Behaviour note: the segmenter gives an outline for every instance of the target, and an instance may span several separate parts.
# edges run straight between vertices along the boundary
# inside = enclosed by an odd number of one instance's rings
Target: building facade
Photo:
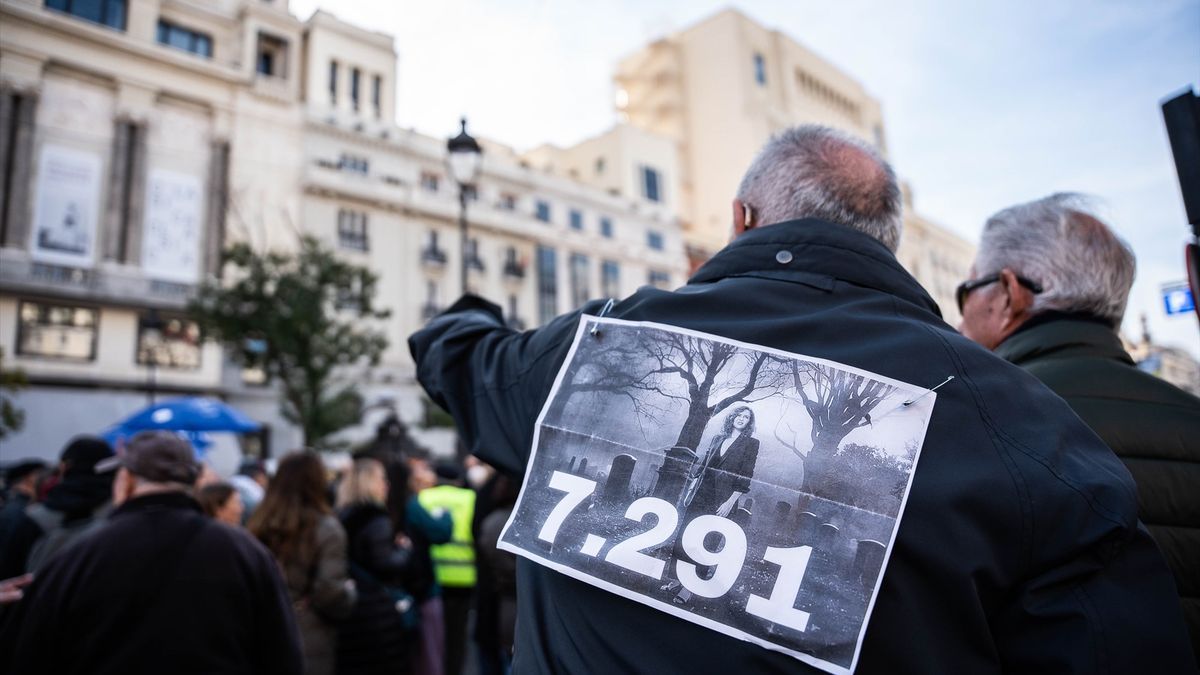
[[[389,92],[394,85],[395,54],[389,38],[372,41],[369,34],[320,11],[305,24],[307,82],[301,191],[304,229],[380,275],[378,290],[380,304],[393,310],[384,327],[391,345],[364,385],[368,400],[390,400],[405,421],[421,418],[422,404],[405,338],[461,294],[460,267],[466,264],[468,289],[498,304],[513,328],[532,328],[591,299],[626,296],[645,284],[671,288],[686,282],[686,262],[682,234],[673,211],[657,203],[582,182],[565,167],[538,165],[503,145],[485,139],[481,175],[467,202],[468,237],[464,248],[458,223],[459,192],[446,166],[446,140],[396,126],[387,115],[377,116],[373,105],[342,105],[335,81],[348,69],[383,74],[378,86]],[[631,175],[663,147],[651,145],[608,160],[613,175]],[[447,440],[417,429],[417,438],[436,448]],[[370,432],[371,424],[349,434]]]
[[[668,181],[676,186],[676,200],[693,268],[727,244],[731,230],[730,204],[745,168],[772,134],[799,123],[817,123],[837,128],[865,140],[887,158],[888,150],[881,105],[859,82],[779,30],[769,29],[734,9],[727,9],[691,26],[653,42],[620,61],[614,76],[617,112],[627,124],[665,136],[678,144],[679,172]],[[938,301],[949,323],[957,323],[958,313],[952,301],[953,286],[964,279],[975,249],[969,242],[917,214],[906,194],[904,232],[899,259]]]
[[[260,250],[291,249],[306,232],[379,275],[377,304],[393,311],[382,326],[391,344],[378,368],[351,374],[375,408],[361,428],[346,431],[346,440],[362,440],[392,407],[410,424],[425,413],[406,345],[406,337],[460,294],[459,268],[465,261],[470,289],[498,303],[514,327],[531,328],[592,298],[626,296],[645,283],[674,288],[686,279],[686,258],[675,212],[654,200],[634,198],[534,165],[503,145],[486,141],[482,176],[468,203],[469,240],[460,247],[458,188],[446,174],[446,141],[401,128],[394,121],[397,58],[392,37],[347,24],[322,11],[303,23],[290,14],[285,1],[106,0],[85,5],[71,0],[0,0],[0,191],[0,341],[5,367],[24,370],[30,385],[15,397],[26,413],[25,429],[3,440],[0,455],[54,457],[73,434],[98,432],[159,396],[201,394],[223,397],[267,426],[249,445],[275,455],[299,445],[300,433],[280,416],[278,393],[272,384],[234,366],[215,343],[206,342],[183,311],[198,282],[217,277],[221,247],[241,240]],[[613,173],[632,174],[664,145],[610,159]],[[442,452],[453,448],[450,432],[418,432],[418,438]]]
[[[201,4],[171,0],[106,0],[89,4],[68,0],[0,0],[0,158],[0,343],[7,367],[22,368],[31,384],[17,398],[27,414],[25,429],[4,442],[3,456],[55,456],[71,434],[95,433],[159,395],[220,392],[225,360],[218,346],[206,343],[182,311],[196,284],[217,271],[221,245],[230,233],[246,230],[265,236],[298,215],[299,197],[292,178],[299,168],[301,24],[287,12],[286,1],[231,0]]]

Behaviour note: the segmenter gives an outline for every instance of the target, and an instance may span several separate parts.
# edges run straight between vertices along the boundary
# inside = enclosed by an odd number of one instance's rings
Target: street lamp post
[[[482,158],[482,149],[477,140],[468,134],[466,130],[467,121],[465,117],[460,120],[461,132],[447,141],[447,164],[449,173],[458,186],[460,206],[459,215],[461,292],[466,295],[468,289],[468,263],[467,259],[468,243],[467,202],[468,191],[474,188],[481,168]]]

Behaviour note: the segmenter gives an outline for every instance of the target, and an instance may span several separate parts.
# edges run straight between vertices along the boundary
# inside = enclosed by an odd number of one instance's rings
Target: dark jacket
[[[106,515],[111,497],[113,477],[111,473],[103,474],[76,472],[67,473],[60,482],[51,489],[43,502],[32,505],[16,518],[7,540],[0,549],[0,579],[12,577],[37,568],[56,552],[90,530],[92,523]],[[43,541],[47,535],[56,532],[55,539],[52,543]],[[37,517],[31,517],[28,509],[35,509]]]
[[[939,390],[902,521],[865,635],[858,672],[970,673],[1105,672],[1188,672],[1194,665],[1169,572],[1146,530],[1138,528],[1134,485],[1123,465],[1062,402],[1034,378],[959,335],[941,320],[936,305],[886,248],[866,235],[824,221],[804,220],[756,228],[716,255],[678,292],[645,288],[614,306],[611,317],[664,323],[840,363],[930,388],[953,374],[956,379]],[[521,558],[518,567],[519,614],[515,666],[516,672],[813,672],[796,659],[703,628]],[[579,313],[559,317],[541,329],[519,334],[505,328],[499,308],[467,297],[409,339],[421,382],[434,401],[451,412],[471,451],[508,472],[524,472],[536,421],[577,330]],[[600,301],[582,311],[598,313]]]
[[[516,577],[517,559],[514,554],[496,548],[501,532],[511,513],[512,504],[495,510],[483,520],[477,542],[479,553],[478,562],[480,582],[488,588],[493,597],[494,604],[493,611],[489,616],[491,625],[487,627],[495,632],[495,647],[511,657],[515,633],[517,598],[517,582]],[[483,631],[477,624],[477,633]],[[479,621],[484,620],[481,612]]]
[[[75,543],[70,553],[55,557],[36,575],[2,641],[15,650],[11,664],[0,663],[0,671],[11,673],[113,675],[135,673],[301,673],[302,659],[298,632],[282,578],[270,553],[248,534],[208,519],[190,496],[177,492],[136,497],[115,509],[107,524]]]
[[[332,514],[320,515],[314,530],[315,544],[307,558],[292,560],[281,564],[290,599],[296,612],[296,618],[302,640],[306,675],[330,675],[334,672],[337,647],[338,621],[347,617],[355,606],[356,588],[347,582],[347,537],[338,519]]]
[[[701,481],[689,508],[689,512],[713,514],[735,492],[748,493],[753,476],[759,448],[759,440],[749,436],[741,434],[731,443],[724,456],[720,455],[720,446],[726,440],[725,436],[718,435],[712,439],[707,455],[703,459]]]
[[[1200,399],[1136,368],[1113,329],[1089,318],[1049,313],[1033,318],[997,347],[996,354],[1026,369],[1064,399],[1125,463],[1138,487],[1138,513],[1160,547],[1174,575],[1196,653],[1200,659]]]
[[[411,549],[399,547],[395,542],[389,513],[380,505],[361,503],[345,507],[338,514],[347,533],[350,568],[359,590],[359,600],[352,613],[339,627],[337,671],[344,674],[403,673],[408,671],[410,637],[407,633],[395,605],[396,601],[389,592],[389,587],[401,587],[412,558]]]

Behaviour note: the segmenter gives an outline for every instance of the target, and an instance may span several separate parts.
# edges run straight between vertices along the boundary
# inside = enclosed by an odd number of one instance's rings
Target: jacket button
[[[785,265],[789,263],[793,260],[793,256],[789,251],[785,250],[781,250],[776,254],[775,258],[778,263]]]

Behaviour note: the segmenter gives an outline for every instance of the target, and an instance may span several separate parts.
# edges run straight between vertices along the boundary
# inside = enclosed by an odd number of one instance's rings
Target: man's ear
[[[732,201],[733,213],[733,224],[734,238],[740,236],[751,229],[756,225],[754,221],[755,215],[753,208],[736,198]]]
[[[1007,303],[1004,309],[1004,329],[1006,333],[1010,333],[1030,318],[1034,297],[1031,291],[1020,284],[1015,273],[1009,268],[1003,268],[1000,273],[1000,283],[1007,298]]]

